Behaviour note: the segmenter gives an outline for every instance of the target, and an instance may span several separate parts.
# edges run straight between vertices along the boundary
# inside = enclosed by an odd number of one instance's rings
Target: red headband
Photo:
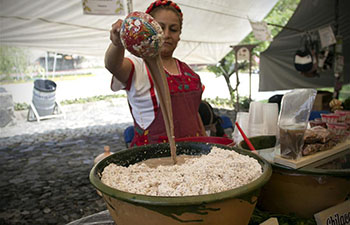
[[[157,7],[160,6],[170,6],[176,9],[179,13],[181,17],[181,21],[183,16],[183,15],[179,6],[175,3],[169,0],[156,0],[155,2],[151,3],[151,5],[147,8],[146,13],[148,13],[148,14]]]

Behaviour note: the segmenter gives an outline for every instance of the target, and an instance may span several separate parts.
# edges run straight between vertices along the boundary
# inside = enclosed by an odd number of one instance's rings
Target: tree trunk
[[[233,107],[235,100],[235,89],[233,89],[231,84],[230,81],[229,76],[224,75],[224,76],[227,86],[229,90],[231,103]]]
[[[235,87],[236,95],[236,104],[235,111],[238,112],[239,112],[239,98],[238,87],[240,83],[239,80],[238,70],[236,70],[236,89]]]

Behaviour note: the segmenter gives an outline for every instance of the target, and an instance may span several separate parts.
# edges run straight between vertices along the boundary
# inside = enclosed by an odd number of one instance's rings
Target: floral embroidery
[[[144,145],[148,144],[149,142],[148,138],[149,130],[143,130],[140,128],[136,126],[135,130],[136,130],[135,138],[136,142],[135,143],[137,146]]]
[[[168,142],[168,137],[166,136],[159,136],[158,141],[158,143],[164,143]]]
[[[188,72],[184,72],[184,75],[189,76],[193,78],[195,78],[195,76]]]

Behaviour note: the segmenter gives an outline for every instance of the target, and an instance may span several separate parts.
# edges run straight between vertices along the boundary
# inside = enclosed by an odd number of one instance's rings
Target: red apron
[[[179,68],[181,75],[172,75],[166,74],[170,93],[172,106],[175,138],[199,136],[202,134],[201,125],[198,116],[198,111],[201,100],[202,92],[202,87],[199,76],[195,73],[184,63],[178,61]],[[135,134],[131,146],[136,145],[138,146],[142,145],[159,143],[168,141],[162,111],[159,106],[155,111],[155,118],[148,128],[143,129],[134,122],[134,130]],[[152,85],[153,83],[149,73],[148,75]]]

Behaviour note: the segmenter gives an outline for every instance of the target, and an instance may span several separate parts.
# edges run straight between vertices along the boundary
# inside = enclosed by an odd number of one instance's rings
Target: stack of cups
[[[264,107],[264,103],[260,102],[252,102],[250,103],[249,112],[249,120],[248,124],[249,124],[247,132],[247,136],[251,137],[256,136],[264,135],[265,134],[264,119],[264,113],[263,109]]]
[[[243,131],[248,135],[246,132],[248,129],[249,117],[249,113],[247,112],[238,112],[236,117],[236,121],[240,126]],[[243,139],[243,138],[237,127],[238,126],[235,126],[234,131],[232,135],[232,137],[236,143],[240,143]]]
[[[263,107],[263,115],[264,127],[264,131],[265,135],[276,135],[277,133],[278,127],[277,129],[278,117],[278,104],[276,103],[265,103]]]
[[[277,135],[278,109],[278,104],[276,103],[251,102],[250,105],[249,112],[238,112],[237,115],[236,120],[242,129],[248,137],[271,135]],[[236,127],[235,128],[232,136],[236,143],[238,143],[243,140],[242,136]]]
[[[247,136],[251,137],[263,135],[276,135],[277,133],[278,110],[278,106],[277,103],[268,103],[256,102],[252,102],[250,103],[249,112],[249,120],[248,125],[249,123],[248,132]]]

